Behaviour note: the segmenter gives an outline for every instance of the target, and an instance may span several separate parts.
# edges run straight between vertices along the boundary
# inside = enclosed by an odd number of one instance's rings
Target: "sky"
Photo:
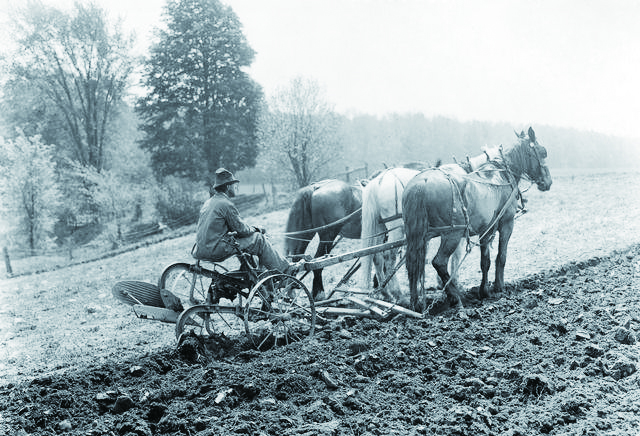
[[[248,42],[257,54],[248,72],[263,88],[268,97],[298,75],[317,80],[324,89],[326,98],[338,112],[345,114],[366,113],[381,116],[392,113],[422,113],[426,116],[446,116],[465,121],[473,120],[512,123],[515,130],[543,124],[589,130],[613,135],[640,138],[640,30],[636,22],[640,16],[640,2],[633,0],[248,0],[221,0],[234,10],[243,26]],[[135,30],[139,41],[136,49],[143,53],[150,42],[151,29],[159,24],[164,0],[94,0],[116,17],[122,17],[126,29]],[[43,0],[49,4],[65,6],[74,3],[70,0]],[[0,0],[1,8],[24,0]]]

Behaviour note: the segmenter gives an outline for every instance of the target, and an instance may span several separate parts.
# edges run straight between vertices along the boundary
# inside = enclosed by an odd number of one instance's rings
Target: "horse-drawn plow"
[[[387,320],[397,316],[409,316],[422,319],[422,314],[407,309],[399,305],[371,297],[370,292],[349,287],[348,281],[359,268],[361,257],[401,247],[405,240],[399,240],[337,255],[327,255],[317,258],[304,257],[296,259],[300,264],[299,277],[274,271],[262,271],[256,267],[251,256],[238,250],[236,257],[240,265],[237,269],[231,270],[219,263],[203,264],[174,263],[164,270],[157,285],[140,281],[120,281],[113,286],[113,294],[121,301],[131,306],[135,315],[139,318],[176,324],[175,333],[178,342],[186,334],[212,338],[246,336],[255,348],[263,349],[298,341],[314,335],[318,327],[322,328],[332,318],[343,316],[367,317]],[[303,281],[306,275],[312,271],[354,260],[342,278],[323,300],[316,302]]]
[[[407,242],[406,257],[391,268],[379,287],[384,291],[388,280],[394,276],[398,267],[406,261],[412,308],[422,308],[418,287],[424,288],[424,274],[428,240],[440,236],[440,247],[432,262],[450,302],[463,309],[461,295],[453,280],[465,256],[449,272],[449,260],[466,239],[469,254],[470,237],[478,236],[481,253],[482,279],[478,293],[483,298],[503,289],[507,245],[521,204],[520,180],[524,178],[534,182],[541,191],[549,190],[552,182],[546,162],[547,150],[538,144],[533,129],[517,135],[517,142],[505,150],[498,148],[500,158],[493,161],[485,150],[486,162],[470,174],[461,168],[431,168],[414,175],[404,184],[398,175],[394,175],[391,206],[380,208],[381,198],[371,202],[378,204],[378,213],[372,215],[364,212],[370,191],[365,192],[361,201],[357,194],[363,188],[330,182],[303,189],[291,210],[287,224],[287,241],[298,243],[288,247],[289,253],[303,253],[314,234],[320,236],[316,258],[299,257],[304,274],[299,278],[293,275],[259,269],[250,255],[241,251],[233,236],[228,241],[235,249],[240,266],[231,271],[220,263],[207,268],[197,264],[176,263],[165,269],[157,286],[142,282],[129,281],[116,283],[113,294],[122,301],[133,306],[137,317],[175,323],[178,341],[188,330],[203,336],[214,336],[242,329],[257,348],[289,343],[314,335],[317,322],[323,323],[328,317],[344,315],[385,319],[398,315],[422,318],[422,314],[383,300],[372,298],[369,292],[348,288],[348,281],[359,268],[361,259],[367,261],[374,255],[401,248]],[[321,272],[324,268],[356,259],[326,299],[316,301],[323,289]],[[340,255],[329,255],[337,235],[361,236],[367,241],[389,241]],[[497,231],[500,235],[493,290],[489,288],[490,245]],[[297,215],[305,218],[322,216],[323,222],[302,223],[292,218]],[[312,293],[302,281],[308,272],[314,272]],[[318,198],[318,208],[310,208],[311,200],[326,189],[326,198]],[[405,224],[391,229],[385,225],[401,218]],[[314,215],[313,211],[322,209],[319,205],[325,205],[324,213]],[[367,187],[377,187],[382,182],[373,180]],[[372,228],[363,230],[362,222],[370,222]],[[396,237],[402,228],[406,232],[403,238]],[[387,211],[386,217],[379,213],[381,208]],[[293,223],[300,224],[297,229],[291,228]],[[371,271],[368,261],[364,270]],[[436,301],[434,297],[427,313]]]

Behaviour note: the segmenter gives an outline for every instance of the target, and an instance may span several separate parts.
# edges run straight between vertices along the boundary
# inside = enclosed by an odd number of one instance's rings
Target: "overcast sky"
[[[322,0],[222,0],[234,9],[257,56],[249,72],[269,95],[296,75],[314,78],[325,88],[327,97],[341,113],[363,112],[378,115],[394,112],[422,112],[427,116],[442,115],[464,120],[508,121],[517,129],[544,124],[579,128],[623,136],[640,137],[640,25],[640,2],[632,0]],[[141,51],[147,43],[151,28],[158,24],[165,0],[95,0],[125,20],[126,28],[137,30]],[[50,4],[71,4],[72,0],[49,0]],[[0,4],[15,3],[19,0],[0,0]]]

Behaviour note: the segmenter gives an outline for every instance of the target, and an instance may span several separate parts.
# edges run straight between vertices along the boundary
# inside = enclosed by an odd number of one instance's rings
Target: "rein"
[[[320,227],[309,229],[293,232],[280,233],[279,235],[283,236],[290,239],[296,239],[290,237],[294,236],[303,235],[313,232],[314,234],[338,225],[343,223],[352,218],[363,210],[360,207],[350,214],[340,219],[328,224],[324,225]],[[306,239],[299,239],[302,240],[308,240]]]

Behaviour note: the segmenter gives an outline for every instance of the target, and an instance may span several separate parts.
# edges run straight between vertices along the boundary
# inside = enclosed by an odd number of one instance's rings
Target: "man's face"
[[[235,182],[237,183],[232,183],[228,185],[227,193],[228,197],[232,198],[236,196],[239,183]]]

